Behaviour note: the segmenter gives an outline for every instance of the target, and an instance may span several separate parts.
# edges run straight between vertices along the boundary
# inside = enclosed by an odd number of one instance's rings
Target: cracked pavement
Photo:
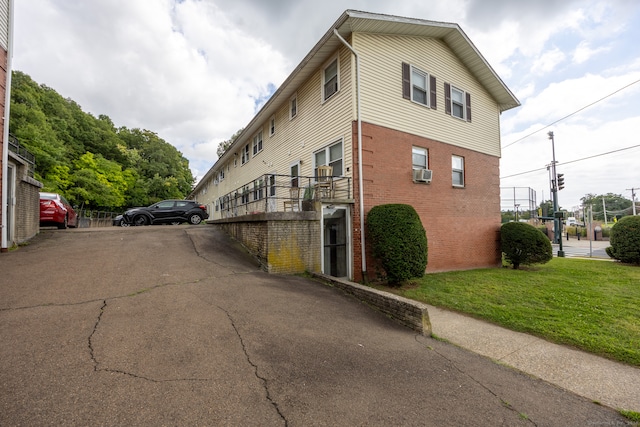
[[[543,426],[628,425],[616,412],[454,346],[415,334],[334,288],[308,278],[267,274],[233,241],[210,225],[65,230],[45,230],[28,245],[0,257],[0,425],[202,425],[260,426],[355,425],[470,425]]]

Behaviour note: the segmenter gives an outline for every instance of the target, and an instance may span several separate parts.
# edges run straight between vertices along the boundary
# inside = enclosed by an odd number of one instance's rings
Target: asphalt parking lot
[[[416,334],[333,287],[306,277],[269,275],[238,245],[211,225],[45,230],[28,245],[0,256],[0,426],[72,425],[275,426],[461,426],[529,425],[546,426],[629,425],[617,412],[450,344]]]

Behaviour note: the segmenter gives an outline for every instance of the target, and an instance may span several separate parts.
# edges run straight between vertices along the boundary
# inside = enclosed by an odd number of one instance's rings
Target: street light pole
[[[554,242],[559,244],[558,257],[564,257],[564,253],[562,245],[562,218],[558,216],[559,209],[558,196],[558,189],[556,165],[555,150],[554,135],[553,131],[549,131],[548,136],[552,143],[552,182],[553,207],[554,213]]]

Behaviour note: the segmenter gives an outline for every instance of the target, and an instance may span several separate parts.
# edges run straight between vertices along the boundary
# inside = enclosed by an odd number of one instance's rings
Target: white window
[[[272,136],[275,134],[276,125],[275,122],[275,116],[273,116],[270,118],[269,135]]]
[[[249,196],[250,192],[249,187],[250,186],[247,185],[243,186],[241,196],[241,204],[248,204],[249,202]]]
[[[224,180],[225,176],[225,172],[224,167],[220,170],[219,175],[219,182],[222,182]]]
[[[452,155],[452,182],[453,186],[458,187],[464,187],[464,159],[463,157]]]
[[[254,136],[253,141],[253,156],[257,155],[258,153],[262,151],[263,148],[262,131],[259,132]]]
[[[418,147],[412,147],[412,159],[413,169],[428,169],[428,151],[426,148]]]
[[[247,144],[242,148],[241,155],[241,163],[242,165],[246,164],[249,160],[250,151],[250,147],[249,144]]]
[[[463,119],[465,118],[464,99],[464,92],[452,86],[451,89],[451,103],[452,115],[459,118]]]
[[[445,113],[471,123],[471,97],[469,93],[455,87],[448,83],[445,83]]]
[[[332,172],[332,176],[337,177],[342,176],[343,172],[343,144],[341,139],[340,141],[336,142],[321,150],[314,153],[314,158],[315,164],[314,173],[317,177],[317,167],[320,166],[328,165],[333,167]]]
[[[338,59],[336,58],[328,64],[329,65],[324,68],[322,76],[323,92],[323,101],[327,100],[336,93],[339,89],[339,68]]]
[[[289,112],[289,118],[292,119],[296,117],[298,108],[297,101],[297,94],[290,99]]]
[[[264,192],[263,193],[264,187],[264,178],[259,178],[253,182],[253,188],[254,186],[253,193],[254,191],[253,197],[253,201],[260,200],[265,196],[263,196]]]
[[[299,187],[299,172],[300,168],[299,166],[299,162],[297,162],[290,165],[290,167],[291,187]]]
[[[429,79],[428,74],[416,68],[412,67],[411,78],[411,97],[412,101],[428,106],[429,105],[428,100],[429,89],[428,84]]]

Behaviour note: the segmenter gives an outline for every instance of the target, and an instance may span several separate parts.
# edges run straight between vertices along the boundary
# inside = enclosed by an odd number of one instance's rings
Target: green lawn
[[[571,345],[590,352],[640,367],[640,268],[612,262],[561,258],[555,258],[547,264],[516,270],[510,268],[477,270],[429,274],[398,289],[387,289],[408,298],[466,313],[492,322],[516,331],[527,332],[557,343]]]

